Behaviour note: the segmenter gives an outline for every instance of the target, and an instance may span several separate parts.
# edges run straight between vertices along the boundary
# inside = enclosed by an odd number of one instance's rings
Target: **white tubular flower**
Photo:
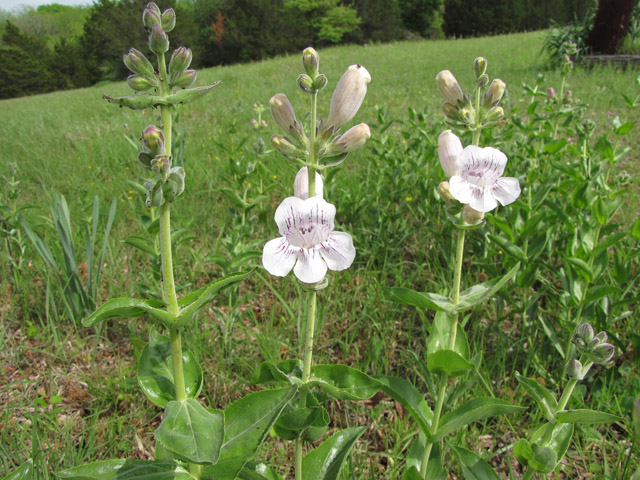
[[[300,169],[297,174],[294,181],[294,196],[305,200],[309,198],[309,187],[308,170],[306,166]],[[315,195],[321,198],[323,197],[323,180],[321,175],[316,170],[315,177]]]
[[[450,130],[446,130],[440,134],[438,140],[438,156],[442,167],[447,177],[450,178],[460,174],[461,167],[460,162],[460,154],[462,153],[463,149],[460,139]]]
[[[366,68],[360,65],[351,65],[343,75],[337,85],[332,96],[330,107],[329,117],[327,121],[327,127],[334,126],[336,129],[353,118],[363,102],[367,89],[367,84],[371,81],[371,77]]]
[[[305,200],[295,197],[287,197],[276,210],[275,219],[282,237],[271,240],[264,246],[262,262],[268,272],[276,276],[285,276],[293,269],[295,276],[303,283],[314,284],[323,280],[328,269],[339,271],[347,268],[352,264],[356,253],[351,236],[346,233],[334,231],[335,206],[316,196]]]
[[[271,113],[277,125],[286,133],[290,133],[291,129],[296,123],[296,118],[294,110],[287,97],[285,94],[276,94],[269,100]]]
[[[448,70],[443,70],[437,74],[436,79],[435,79],[440,92],[447,101],[455,106],[460,101],[464,99],[464,96],[460,86],[454,75]]]
[[[507,205],[515,201],[519,196],[521,191],[518,179],[511,177],[502,177],[507,161],[506,155],[497,149],[491,147],[483,148],[472,145],[465,147],[459,157],[461,168],[460,173],[450,178],[450,191],[454,198],[480,212],[486,213],[496,208],[498,204]]]

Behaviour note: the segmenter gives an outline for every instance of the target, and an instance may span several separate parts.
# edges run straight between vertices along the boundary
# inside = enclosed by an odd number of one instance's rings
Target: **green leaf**
[[[3,480],[31,480],[33,475],[33,460],[29,459],[23,463],[15,470],[3,478]]]
[[[172,401],[167,404],[160,426],[154,433],[157,442],[161,443],[165,449],[169,451],[179,459],[187,462],[201,464],[215,464],[218,459],[224,436],[224,414],[220,411],[210,412],[201,405],[196,399],[188,398],[182,401]]]
[[[156,107],[189,103],[209,93],[219,82],[214,84],[209,86],[198,87],[180,90],[174,94],[164,97],[153,94],[138,94],[130,96],[118,97],[113,97],[106,94],[102,97],[110,103],[123,107],[127,107],[136,110],[141,110]]]
[[[571,265],[572,269],[582,276],[587,282],[591,282],[593,279],[593,272],[590,266],[584,261],[578,258],[574,257],[567,257],[566,260]]]
[[[303,470],[302,475],[302,480],[337,480],[343,465],[344,461],[357,440],[367,427],[359,427],[357,428],[351,428],[340,431],[330,437],[303,458],[302,463]]]
[[[175,317],[162,308],[162,302],[151,300],[144,300],[132,298],[118,298],[109,300],[102,305],[93,313],[86,318],[82,322],[85,327],[92,327],[96,322],[114,318],[130,318],[142,316],[146,314],[157,320],[163,325],[168,326],[174,323]]]
[[[159,254],[154,244],[145,237],[140,235],[132,235],[127,237],[123,242],[132,246],[150,255],[155,257]]]
[[[557,407],[557,401],[551,393],[534,380],[523,376],[516,372],[516,378],[521,385],[534,400],[547,420],[552,422],[554,419],[554,412]]]
[[[400,377],[380,375],[373,376],[380,384],[381,390],[398,402],[409,412],[420,428],[420,429],[428,437],[433,414],[421,392],[412,384]]]
[[[560,138],[544,145],[544,153],[553,154],[557,153],[558,152],[568,143],[566,139],[562,138]]]
[[[248,394],[232,404],[224,410],[224,438],[217,463],[211,466],[207,466],[203,469],[202,480],[234,480],[249,458],[253,456],[287,404],[293,399],[296,390],[288,387],[283,389],[265,390]],[[265,476],[257,478],[277,478]]]
[[[385,287],[383,290],[385,294],[390,300],[401,304],[410,305],[420,308],[437,311],[454,312],[455,309],[449,298],[435,293],[422,293],[403,287]]]
[[[625,123],[615,127],[614,130],[615,134],[623,136],[629,133],[634,126],[635,126],[636,122],[627,122]]]
[[[458,463],[462,469],[462,472],[466,480],[500,480],[500,478],[490,466],[487,462],[477,455],[465,448],[450,445],[450,447]]]
[[[536,444],[530,444],[526,439],[521,439],[515,443],[513,449],[514,455],[521,464],[543,473],[549,473],[553,471],[557,463],[557,457],[554,451],[548,447],[542,447]]]
[[[196,480],[191,474],[180,465],[175,462],[161,461],[148,461],[128,459],[115,459],[104,461],[96,462],[53,473],[59,478],[69,480]]]
[[[340,399],[358,401],[369,399],[380,390],[380,384],[372,377],[356,369],[343,365],[317,365],[311,368],[311,374],[310,385],[319,385],[321,389],[336,399]]]
[[[274,381],[283,381],[291,383],[292,385],[301,386],[302,382],[301,378],[303,373],[302,371],[303,365],[301,360],[295,359],[292,359],[280,362],[277,365],[271,362],[264,362],[253,372],[250,383],[254,385]]]
[[[427,356],[427,366],[431,372],[440,374],[444,373],[452,377],[456,377],[462,375],[468,371],[473,369],[474,365],[457,353],[451,350],[441,350]]]
[[[247,272],[238,272],[227,275],[192,293],[181,299],[183,304],[189,304],[182,309],[177,318],[177,325],[184,325],[191,321],[194,317],[196,312],[203,306],[215,299],[222,289],[238,283],[248,277],[253,271]]]
[[[242,468],[237,478],[240,480],[282,480],[281,476],[266,465],[261,463],[257,463],[249,462],[246,466]],[[208,480],[203,478],[202,480]]]
[[[471,308],[488,298],[492,296],[497,292],[509,281],[516,275],[520,267],[520,262],[518,262],[512,269],[503,276],[481,284],[475,285],[461,293],[460,297],[460,301],[457,307],[457,311],[461,312]]]
[[[308,441],[316,441],[324,435],[331,419],[326,409],[323,406],[318,405],[314,406],[309,406],[305,408],[297,408],[289,412],[282,414],[278,419],[274,429],[280,438],[287,440],[293,440],[297,437],[299,433],[304,432],[311,428],[312,430],[311,438],[304,438]]]
[[[495,235],[488,235],[488,238],[495,243],[504,251],[516,259],[521,262],[526,262],[527,257],[523,250],[512,242],[502,237]]]
[[[640,218],[637,218],[632,225],[631,230],[631,236],[636,239],[640,239]]]
[[[451,315],[444,312],[436,312],[429,334],[429,338],[427,346],[427,354],[431,354],[441,350],[449,350],[449,344],[452,321]],[[462,326],[459,322],[457,325],[457,332],[455,340],[454,351],[461,355],[465,360],[469,360],[469,347],[467,337]]]
[[[616,415],[589,409],[576,409],[574,410],[566,410],[557,412],[555,419],[557,423],[563,423],[596,424],[623,421],[623,418]]]
[[[555,424],[549,423],[542,425],[535,431],[531,437],[531,441],[540,444],[540,440],[548,433],[548,429],[551,428],[551,433],[543,444],[543,446],[551,448],[556,454],[556,462],[560,462],[569,448],[574,430],[574,425],[569,423]]]
[[[210,92],[214,88],[221,82],[218,81],[211,85],[207,86],[198,87],[182,89],[173,94],[166,97],[162,100],[164,105],[174,105],[190,103],[202,97]]]
[[[445,414],[441,419],[440,425],[435,435],[430,441],[436,442],[448,434],[467,424],[484,419],[490,416],[512,414],[526,409],[523,407],[517,406],[496,398],[477,398],[467,402],[456,409]]]
[[[605,250],[614,245],[619,243],[623,239],[627,236],[627,232],[621,231],[608,236],[597,244],[594,248],[592,253],[595,254],[599,253],[601,251]]]
[[[424,480],[415,466],[411,466],[403,473],[402,478],[401,480]]]
[[[159,407],[164,407],[175,398],[174,373],[171,346],[168,338],[152,331],[150,341],[145,347],[138,361],[137,377],[139,385],[148,398]],[[183,350],[182,354],[185,389],[187,396],[191,398],[197,398],[203,386],[203,376],[200,364],[188,350]]]

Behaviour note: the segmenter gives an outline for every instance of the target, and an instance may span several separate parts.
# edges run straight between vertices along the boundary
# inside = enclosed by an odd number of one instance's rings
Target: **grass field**
[[[417,170],[436,159],[437,134],[442,130],[441,100],[433,78],[443,68],[453,71],[465,90],[472,88],[472,60],[480,54],[488,59],[489,74],[507,83],[505,132],[512,114],[524,116],[530,98],[521,84],[534,85],[540,72],[546,77],[541,86],[560,88],[561,72],[544,70],[541,53],[544,31],[488,38],[338,47],[321,51],[321,71],[329,77],[329,91],[351,63],[364,64],[373,78],[357,120],[373,127],[368,146],[352,154],[328,181],[327,197],[338,205],[337,225],[353,235],[358,255],[351,270],[334,275],[321,304],[315,363],[346,363],[369,373],[400,375],[424,389],[412,352],[422,356],[426,338],[425,313],[387,301],[382,287],[402,284],[423,291],[448,286],[451,249],[450,230],[438,227],[445,214],[433,212],[439,178],[427,178]],[[67,313],[55,272],[45,266],[14,215],[14,232],[4,223],[0,293],[0,479],[28,457],[34,457],[39,478],[49,478],[52,471],[112,456],[151,458],[160,412],[139,393],[135,377],[135,360],[148,336],[148,327],[135,320],[108,321],[101,329],[86,329]],[[18,211],[55,251],[57,237],[49,211],[56,192],[67,197],[79,262],[85,262],[84,244],[85,226],[91,226],[93,196],[98,196],[103,226],[111,199],[118,199],[117,213],[106,252],[96,303],[115,297],[158,295],[159,284],[152,259],[122,240],[143,233],[147,215],[143,197],[131,182],[142,182],[135,151],[126,136],[138,138],[143,128],[158,121],[158,111],[137,112],[108,105],[101,95],[129,95],[127,84],[116,83],[0,102],[0,170],[2,217]],[[265,143],[276,130],[267,109],[270,96],[285,92],[299,113],[308,106],[295,81],[302,68],[297,54],[249,64],[198,71],[198,85],[222,81],[211,94],[181,109],[177,129],[185,135],[182,161],[186,170],[186,193],[173,206],[173,228],[187,230],[175,252],[177,287],[187,292],[231,268],[222,259],[257,251],[277,233],[272,214],[282,198],[289,196],[296,169],[274,153],[253,148],[260,136]],[[251,373],[262,360],[276,361],[297,356],[297,332],[304,311],[295,279],[273,279],[261,268],[232,296],[202,312],[197,327],[186,336],[205,370],[204,398],[211,407],[221,408],[248,392]],[[520,405],[532,404],[513,377],[517,370],[548,382],[562,375],[564,365],[541,326],[525,326],[518,309],[508,301],[499,301],[465,318],[472,351],[483,352],[483,372],[496,396]],[[415,433],[409,416],[384,394],[364,403],[331,403],[332,427],[369,426],[345,470],[345,479],[401,478],[405,452]],[[640,396],[637,263],[638,241],[625,243],[629,270],[619,310],[612,306],[607,331],[616,333],[619,351],[612,369],[599,368],[574,402],[628,418],[633,398]],[[605,427],[583,426],[554,478],[621,478],[639,466],[639,449],[630,436],[628,424],[620,422]],[[597,136],[610,132],[614,117],[630,123],[640,121],[640,109],[628,110],[622,93],[633,99],[640,91],[636,71],[599,68],[588,71],[576,68],[567,81],[575,99],[589,105],[583,117],[593,120]],[[509,448],[538,419],[534,411],[474,425],[458,432],[456,438],[490,462],[503,478],[519,478],[520,470]],[[635,129],[615,145],[631,149],[611,174],[625,172],[625,206],[615,219],[622,229],[628,229],[638,217],[638,143]],[[500,270],[503,260],[481,230],[471,233],[468,249],[476,255],[465,266],[465,283]],[[265,194],[267,199],[242,216],[220,188],[244,190],[250,199]],[[260,454],[273,465],[288,458],[275,440],[267,440]],[[508,174],[525,178],[526,153],[504,150],[511,159]],[[253,128],[254,104],[266,105],[267,129]],[[540,308],[561,333],[563,320],[551,302]],[[497,142],[513,147],[517,136],[497,135]],[[320,116],[327,116],[330,94],[320,99]],[[469,394],[487,393],[483,382],[475,382]],[[409,109],[425,116],[411,128]],[[242,267],[259,266],[255,256]],[[289,301],[286,307],[273,292]]]

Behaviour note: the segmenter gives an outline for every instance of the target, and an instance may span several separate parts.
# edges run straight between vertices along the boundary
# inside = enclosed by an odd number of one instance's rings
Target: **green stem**
[[[454,275],[454,284],[452,298],[452,302],[456,307],[459,303],[461,284],[461,278],[464,249],[465,230],[459,229],[457,233],[456,260]],[[448,382],[448,375],[444,372],[440,378],[437,400],[430,431],[431,436],[435,435],[438,429]],[[428,442],[425,447],[420,470],[423,478],[426,478],[429,459],[433,444]],[[449,350],[454,350],[457,333],[458,319],[458,314],[454,313],[452,320],[451,329],[448,346]]]
[[[535,470],[532,468],[527,468],[527,469],[524,474],[521,478],[521,480],[529,480],[533,478],[535,474]]]
[[[317,117],[317,92],[314,92],[311,96],[311,118],[310,133],[309,156],[308,160],[309,166],[307,167],[308,173],[309,197],[310,198],[316,195],[315,187],[316,157],[316,139]]]
[[[317,293],[315,289],[308,292],[308,317],[306,329],[304,352],[303,371],[302,378],[303,386],[300,395],[300,408],[306,408],[306,404],[308,391],[305,385],[310,381],[313,347],[313,343],[315,324],[317,297]],[[302,480],[302,436],[298,435],[296,439],[295,452],[295,480]]]
[[[475,97],[475,112],[476,116],[474,128],[473,133],[473,138],[472,143],[477,146],[479,145],[481,129],[480,118],[480,87],[476,84]]]

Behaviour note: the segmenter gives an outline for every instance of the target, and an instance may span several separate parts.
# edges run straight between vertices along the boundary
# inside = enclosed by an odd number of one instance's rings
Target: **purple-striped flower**
[[[335,207],[318,196],[307,199],[288,197],[282,202],[275,212],[275,219],[282,237],[271,240],[264,246],[262,262],[267,271],[276,276],[285,276],[293,269],[295,275],[303,283],[314,284],[322,281],[328,269],[339,271],[348,268],[352,263],[356,254],[351,235],[341,232],[334,232]]]
[[[521,191],[518,179],[511,177],[502,177],[507,163],[507,156],[499,150],[491,147],[481,148],[477,146],[471,145],[464,148],[458,158],[460,172],[449,179],[450,192],[456,200],[471,207],[480,212],[488,212],[496,208],[498,204],[507,205],[515,201],[519,196]]]

